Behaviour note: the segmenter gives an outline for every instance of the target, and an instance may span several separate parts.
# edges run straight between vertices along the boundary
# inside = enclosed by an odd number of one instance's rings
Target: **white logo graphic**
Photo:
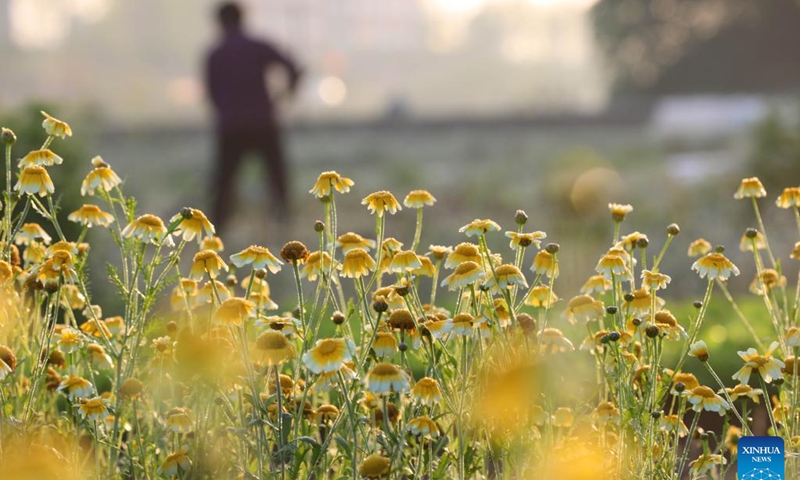
[[[783,477],[779,474],[774,472],[767,468],[756,468],[742,476],[740,480],[783,480]]]

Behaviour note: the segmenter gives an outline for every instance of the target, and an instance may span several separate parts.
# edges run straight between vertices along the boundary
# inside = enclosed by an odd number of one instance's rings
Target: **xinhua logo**
[[[738,479],[743,480],[784,480],[784,465],[785,459],[784,440],[779,437],[764,436],[760,437],[747,436],[739,438],[738,447]]]

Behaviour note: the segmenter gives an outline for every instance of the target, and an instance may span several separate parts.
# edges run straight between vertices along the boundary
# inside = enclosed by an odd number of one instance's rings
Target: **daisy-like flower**
[[[697,271],[701,279],[707,276],[709,280],[719,279],[726,280],[730,277],[731,273],[735,275],[739,275],[739,269],[728,259],[723,254],[714,252],[706,255],[695,262],[692,266],[692,270]]]
[[[45,117],[43,121],[42,126],[47,134],[50,136],[58,137],[63,139],[68,136],[71,137],[72,133],[71,127],[65,122],[53,117],[44,111],[39,112]]]
[[[789,356],[784,359],[785,366],[782,370],[782,374],[783,373],[790,376],[795,376],[796,372],[800,375],[800,359],[794,356]]]
[[[473,326],[475,320],[473,316],[467,313],[460,313],[453,317],[452,322],[453,326],[451,330],[452,334],[463,336],[467,336],[472,334]]]
[[[372,345],[372,348],[378,357],[392,357],[398,350],[398,341],[392,333],[378,331],[376,335],[375,339]]]
[[[114,217],[109,213],[104,211],[95,205],[85,204],[77,210],[68,215],[68,220],[75,222],[90,228],[95,225],[103,227],[106,227],[114,222]]]
[[[610,279],[606,279],[604,275],[593,275],[585,282],[581,288],[580,292],[583,294],[589,295],[593,293],[603,293],[607,291],[612,288],[612,284]]]
[[[760,398],[763,394],[763,389],[753,388],[748,385],[740,384],[732,388],[725,388],[725,392],[729,395],[732,401],[735,401],[740,398],[747,398],[757,404],[760,403]],[[722,393],[721,389],[720,393]]]
[[[422,276],[433,277],[436,272],[436,267],[431,260],[427,257],[423,256],[418,256],[421,263],[421,266],[411,271],[411,274],[415,276]]]
[[[709,356],[708,348],[705,342],[700,340],[691,345],[687,355],[697,358],[702,362],[706,362],[708,360]]]
[[[627,251],[631,251],[636,248],[641,244],[647,245],[649,243],[649,239],[646,235],[637,231],[630,234],[623,236],[617,243],[615,247],[624,249]]]
[[[383,362],[374,366],[367,375],[365,380],[366,390],[374,394],[388,394],[394,392],[403,392],[409,389],[409,380],[407,374],[398,367],[390,363]]]
[[[653,317],[654,323],[659,329],[669,340],[678,341],[687,338],[687,334],[681,325],[677,321],[677,320],[671,312],[667,310],[658,310]],[[659,306],[659,302],[657,302],[657,307]]]
[[[227,299],[232,297],[230,290],[222,283],[216,280],[213,280],[206,283],[198,289],[194,298],[193,306],[200,306],[217,301],[217,294],[219,297],[219,301],[224,301]]]
[[[748,384],[751,375],[753,370],[757,370],[766,383],[771,383],[773,379],[777,379],[781,378],[781,369],[785,368],[785,363],[778,359],[772,357],[772,352],[779,346],[778,342],[773,342],[764,355],[760,355],[755,348],[750,348],[746,351],[740,351],[736,353],[745,361],[745,365],[733,375],[733,379],[738,381],[742,384]]]
[[[746,178],[742,180],[738,189],[734,196],[735,199],[751,198],[758,198],[766,196],[766,191],[760,180],[756,177],[749,178]]]
[[[537,275],[545,275],[549,278],[553,279],[559,277],[559,267],[554,255],[544,250],[540,250],[533,259],[533,264],[531,268]]]
[[[97,396],[90,399],[81,401],[79,408],[79,414],[83,418],[93,422],[103,417],[109,413],[106,404],[107,400],[103,397]]]
[[[719,454],[715,454],[703,453],[696,459],[689,464],[690,471],[693,479],[698,477],[696,476],[710,472],[718,466],[727,464],[727,459],[723,456]]]
[[[123,398],[130,399],[136,398],[144,392],[145,388],[144,383],[140,380],[134,377],[130,377],[123,381],[119,389],[119,393]]]
[[[334,189],[340,193],[346,193],[350,191],[350,187],[354,185],[354,183],[351,179],[343,177],[335,171],[328,171],[320,174],[312,189],[308,192],[318,198],[328,197]]]
[[[32,242],[40,240],[43,244],[50,244],[51,238],[38,223],[24,223],[15,236],[15,243],[18,245],[30,245]]]
[[[341,265],[342,276],[356,279],[368,274],[376,268],[376,262],[363,248],[355,248],[346,253]]]
[[[158,469],[158,474],[170,477],[179,476],[179,470],[182,472],[188,472],[192,468],[192,463],[188,455],[188,447],[184,446],[176,452],[169,455]]]
[[[54,193],[54,185],[45,167],[37,165],[32,166],[27,166],[23,169],[15,186],[14,189],[20,192],[20,194],[35,195],[37,194],[42,197]]]
[[[391,460],[377,453],[375,453],[365,458],[359,468],[358,473],[361,478],[374,479],[380,478],[388,475],[391,469]]]
[[[665,274],[648,270],[643,270],[641,274],[643,288],[644,287],[649,290],[654,290],[665,289],[667,285],[671,282],[671,277]]]
[[[182,278],[173,289],[170,296],[170,305],[173,311],[181,311],[191,307],[198,290],[198,286],[197,281],[189,278]]]
[[[800,328],[794,326],[787,329],[785,335],[786,341],[786,345],[790,347],[795,347],[800,346]]]
[[[424,405],[432,405],[442,400],[442,393],[438,381],[429,377],[424,377],[416,383],[412,389],[412,398]]]
[[[438,438],[440,434],[439,429],[435,422],[429,416],[420,416],[409,421],[407,427],[410,433],[417,436],[421,436],[431,438]]]
[[[578,322],[586,322],[594,320],[599,320],[605,313],[605,307],[600,300],[596,300],[592,297],[587,295],[579,295],[572,298],[569,302],[565,314],[570,323],[574,324]]]
[[[356,233],[352,232],[348,232],[339,236],[336,241],[335,246],[340,248],[344,254],[353,249],[360,248],[368,251],[376,247],[376,241],[369,239],[367,239]]]
[[[684,392],[690,391],[700,386],[699,382],[693,374],[685,372],[678,372],[673,376],[672,383],[672,387],[670,393],[674,395],[679,395],[680,393],[675,387],[679,384],[683,385],[685,389]]]
[[[199,243],[204,238],[209,238],[213,236],[215,232],[214,227],[203,212],[197,209],[187,207],[170,219],[170,223],[179,222],[173,234],[176,236],[182,236],[183,241],[191,241],[197,237]]]
[[[309,254],[304,264],[302,272],[308,279],[310,281],[316,281],[316,280],[320,274],[327,274],[339,263],[332,261],[331,256],[326,252],[316,251]]]
[[[217,278],[221,270],[228,271],[228,267],[216,252],[209,250],[205,250],[197,253],[194,257],[190,272],[190,277],[194,279],[201,279],[207,273],[210,278],[213,279]]]
[[[539,340],[540,342],[540,347],[543,353],[561,353],[569,351],[574,351],[574,346],[571,341],[567,339],[559,329],[548,327],[541,332]]]
[[[246,320],[254,317],[256,312],[256,306],[252,301],[242,298],[234,297],[224,300],[214,312],[213,317],[213,321],[220,324],[238,326],[243,325]]]
[[[17,365],[17,361],[16,357],[13,352],[10,348],[4,345],[0,344],[0,380],[2,380],[6,375],[11,373],[15,370]]]
[[[596,423],[602,425],[611,422],[615,422],[619,420],[620,416],[620,411],[615,405],[609,402],[601,402],[595,409],[593,412],[593,418]]]
[[[108,192],[122,183],[122,180],[100,156],[95,156],[91,162],[94,167],[87,175],[84,179],[81,185],[81,195],[94,195],[95,191],[99,189]]]
[[[206,237],[201,240],[200,245],[200,250],[213,250],[219,253],[224,250],[224,244],[221,238],[217,236],[209,236],[211,237]]]
[[[537,231],[530,233],[522,233],[510,231],[506,231],[505,236],[511,239],[509,247],[515,250],[519,248],[526,248],[532,245],[539,249],[541,245],[541,240],[547,237],[546,233],[541,231]]]
[[[59,348],[63,353],[68,354],[77,351],[82,344],[82,338],[79,331],[69,327],[63,329],[57,334],[58,338],[58,343]]]
[[[486,285],[496,291],[499,290],[506,290],[516,286],[523,288],[528,288],[528,285],[522,272],[513,264],[504,264],[495,268],[494,274],[489,276]]]
[[[430,245],[428,253],[438,262],[442,260],[448,256],[453,252],[453,248],[446,246],[434,245]]]
[[[713,247],[710,242],[709,242],[703,238],[698,238],[689,245],[687,253],[688,257],[696,257],[700,256],[705,255],[711,251]]]
[[[539,285],[532,288],[529,293],[525,298],[524,303],[529,306],[536,307],[550,307],[560,298],[553,292],[552,292],[548,286]]]
[[[345,363],[351,361],[355,348],[354,344],[350,341],[343,338],[328,338],[317,341],[314,347],[307,351],[303,356],[303,362],[313,373],[334,372],[340,370]]]
[[[500,225],[489,219],[476,219],[459,229],[459,233],[464,233],[469,237],[480,237],[489,232],[493,232],[500,231],[501,229]]]
[[[394,196],[389,191],[378,191],[369,195],[362,200],[361,204],[366,205],[371,214],[375,214],[382,217],[387,210],[391,214],[395,214],[398,210],[402,210],[401,206]]]
[[[645,313],[650,311],[652,299],[651,293],[647,290],[643,288],[631,292],[633,297],[630,301],[626,300],[623,303],[622,308],[629,308],[639,313]],[[660,308],[664,305],[665,300],[656,296],[655,303],[656,308]]]
[[[296,358],[296,350],[283,333],[275,330],[269,330],[262,333],[257,337],[255,347],[256,351],[261,357],[268,367],[275,366],[292,359]]]
[[[189,412],[186,408],[176,407],[169,410],[166,416],[166,423],[167,427],[170,431],[183,433],[191,431],[192,426],[191,415],[190,417]]]
[[[406,196],[403,203],[408,208],[422,208],[425,206],[432,206],[436,202],[436,198],[432,194],[426,190],[413,190]]]
[[[445,336],[451,332],[453,325],[451,319],[437,320],[428,320],[420,327],[423,335],[425,336],[429,336],[434,339],[443,340]]]
[[[465,287],[485,277],[485,273],[478,263],[467,261],[458,265],[452,274],[447,277],[441,282],[441,286],[446,286],[450,290],[457,290]]]
[[[94,343],[87,345],[86,350],[88,354],[90,362],[93,367],[103,370],[113,369],[114,365],[110,355],[106,353],[105,349],[100,345]]]
[[[629,204],[625,204],[609,203],[608,207],[614,221],[617,222],[622,222],[628,214],[633,211],[633,207]]]
[[[252,245],[244,250],[236,254],[230,256],[230,260],[237,268],[241,268],[247,265],[252,265],[253,269],[267,268],[273,274],[278,272],[281,268],[282,262],[277,258],[265,247]]]
[[[717,412],[721,415],[725,415],[725,411],[730,409],[731,405],[711,388],[702,385],[690,390],[687,389],[685,393],[688,403],[691,404],[694,411],[699,412],[704,410]]]
[[[321,423],[329,423],[335,421],[338,416],[340,412],[338,408],[334,405],[325,404],[318,407],[316,413],[317,421]]]
[[[464,242],[458,245],[448,254],[445,263],[445,268],[452,269],[463,263],[468,261],[480,264],[481,262],[481,258],[479,250],[477,246],[473,244]]]
[[[776,270],[771,268],[769,269],[763,269],[760,276],[757,273],[749,287],[750,292],[757,295],[762,295],[765,288],[768,291],[774,288],[786,285],[787,280],[785,276],[780,275]]]
[[[569,428],[573,425],[574,421],[574,416],[571,408],[565,407],[561,407],[556,410],[553,416],[552,425],[558,428]]]
[[[390,328],[397,330],[413,330],[416,326],[412,315],[407,309],[396,309],[390,313],[387,324]]]
[[[58,391],[66,393],[69,400],[73,401],[77,399],[85,399],[91,397],[94,392],[94,387],[91,382],[90,382],[84,378],[77,376],[67,376],[61,383],[57,389]]]
[[[786,187],[776,201],[776,205],[780,208],[788,209],[789,208],[796,207],[794,208],[800,207],[800,187]]]
[[[672,415],[662,415],[659,419],[659,429],[670,434],[674,434],[677,433],[680,438],[686,437],[688,434],[688,428],[679,416],[674,414]]]
[[[396,252],[392,258],[389,268],[389,272],[400,273],[411,272],[422,267],[422,261],[416,253],[410,250]]]
[[[127,238],[137,238],[142,242],[156,244],[163,239],[167,245],[172,245],[172,240],[166,236],[167,230],[162,220],[157,216],[150,214],[144,214],[136,219],[125,227],[122,232],[122,235]]]
[[[351,363],[345,363],[342,368],[342,369],[337,372],[322,373],[317,377],[317,381],[313,385],[313,390],[319,392],[325,392],[329,391],[339,379],[339,374],[347,381],[354,380],[357,376],[354,365]]]
[[[755,237],[750,238],[746,232],[741,238],[739,246],[740,250],[744,252],[749,251],[751,252],[755,250],[763,250],[767,248],[767,241],[765,236],[761,232],[755,231]]]
[[[27,166],[36,166],[36,165],[45,167],[48,166],[58,165],[62,164],[63,159],[48,149],[33,150],[19,160],[18,165],[19,168],[23,168]]]
[[[630,254],[622,248],[612,248],[599,260],[595,270],[598,274],[602,274],[605,278],[610,280],[615,277],[622,278],[630,276],[631,272],[630,268],[632,261]]]

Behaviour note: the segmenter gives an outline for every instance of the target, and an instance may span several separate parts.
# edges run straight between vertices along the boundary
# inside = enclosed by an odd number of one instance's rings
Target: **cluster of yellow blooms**
[[[648,259],[649,237],[639,232],[620,236],[620,226],[634,209],[629,205],[609,204],[615,237],[578,294],[566,301],[560,320],[551,310],[560,300],[553,287],[559,275],[559,244],[543,244],[544,231],[526,231],[527,214],[517,211],[514,230],[505,231],[512,259],[490,249],[487,238],[504,231],[491,219],[475,219],[458,230],[467,238],[456,246],[433,245],[419,254],[423,211],[437,201],[427,190],[413,190],[401,202],[388,191],[376,191],[361,200],[376,221],[376,239],[337,230],[336,198],[349,193],[355,182],[335,172],[322,173],[309,192],[321,201],[325,218],[314,225],[319,240],[313,251],[299,241],[288,241],[275,256],[266,246],[254,245],[229,256],[203,211],[187,207],[165,222],[154,214],[138,214],[121,189],[121,179],[104,160],[96,156],[79,192],[103,204],[86,204],[66,216],[82,228],[78,239],[67,240],[60,227],[48,168],[64,162],[48,148],[55,139],[73,135],[68,124],[44,113],[45,143],[19,160],[18,181],[12,190],[10,156],[15,134],[3,128],[7,174],[0,248],[0,477],[26,479],[46,471],[63,478],[288,478],[330,476],[337,478],[534,478],[545,473],[554,478],[680,478],[690,453],[698,456],[688,464],[692,476],[722,474],[736,454],[736,439],[756,432],[747,410],[765,404],[771,433],[800,446],[796,349],[800,344],[798,305],[771,250],[755,200],[767,194],[758,179],[745,179],[734,197],[752,199],[760,228],[747,230],[740,247],[753,253],[757,272],[750,291],[762,298],[780,340],[739,352],[745,364],[733,377],[739,384],[727,388],[712,369],[701,329],[715,286],[731,301],[726,282],[741,271],[718,249],[702,238],[689,245],[689,255],[698,258],[691,267],[708,286],[690,321],[682,325],[661,296],[673,279],[660,270],[661,260],[680,229],[673,223],[658,255]],[[95,226],[106,229],[122,255],[108,275],[119,295],[118,316],[104,316],[88,285],[86,232]],[[546,389],[553,357],[562,365],[580,365],[588,356],[590,352],[597,382],[584,398],[568,403],[557,389]],[[411,246],[385,235],[387,218],[404,208],[415,210],[418,219]],[[281,312],[267,281],[288,272],[296,286],[295,310]],[[725,430],[715,437],[702,433],[698,423],[704,411],[722,416]],[[800,188],[787,188],[777,200],[778,207],[794,210],[800,230]],[[683,368],[689,357],[701,362],[718,385],[705,385]],[[587,330],[578,348],[556,324],[562,320]],[[671,341],[681,348],[677,367],[664,367],[664,352]],[[31,208],[45,219],[52,233],[28,219]],[[197,247],[188,268],[180,263],[183,251]],[[64,460],[54,468],[51,456],[35,454],[44,447]],[[761,389],[748,385],[756,372]],[[800,260],[800,241],[790,256]],[[162,303],[160,293],[175,283]]]

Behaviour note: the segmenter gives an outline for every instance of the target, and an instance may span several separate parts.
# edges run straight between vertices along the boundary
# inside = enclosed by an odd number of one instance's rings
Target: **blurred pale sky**
[[[252,35],[271,39],[296,58],[307,72],[299,98],[288,107],[293,115],[308,118],[353,118],[400,114],[423,116],[517,113],[592,112],[606,104],[609,83],[597,50],[588,11],[596,0],[242,0],[248,11],[247,26]],[[213,17],[217,0],[5,0],[0,3],[0,52],[11,66],[0,79],[0,109],[35,99],[98,107],[113,122],[201,122],[206,109],[201,79],[203,56],[217,35]]]

